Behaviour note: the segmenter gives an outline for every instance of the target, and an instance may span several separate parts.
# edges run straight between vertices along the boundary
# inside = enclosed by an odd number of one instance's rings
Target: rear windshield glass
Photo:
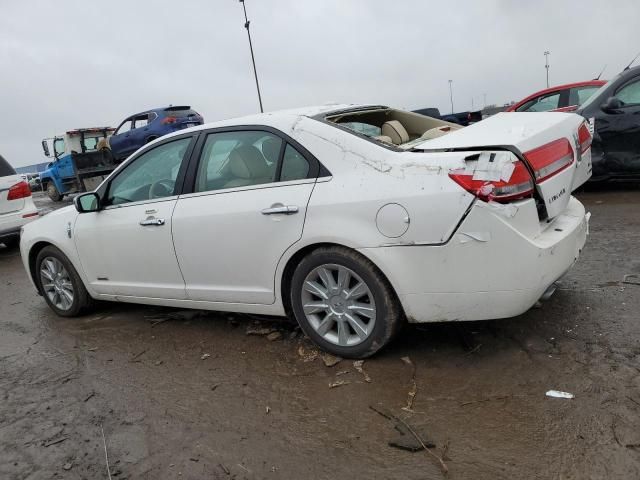
[[[16,175],[16,172],[12,166],[1,156],[0,157],[0,177],[12,175]]]
[[[199,114],[195,111],[187,108],[188,109],[169,109],[165,110],[166,115],[169,116],[178,118],[182,118],[194,115],[198,115]]]

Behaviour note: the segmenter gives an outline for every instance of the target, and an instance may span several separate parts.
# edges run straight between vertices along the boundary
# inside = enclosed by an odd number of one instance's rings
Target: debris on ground
[[[272,342],[278,340],[282,338],[282,336],[281,332],[277,331],[269,333],[266,337],[267,339]]]
[[[391,439],[388,443],[392,447],[412,452],[416,452],[424,450],[423,444],[428,448],[435,448],[436,444],[425,431],[424,427],[414,427],[414,430],[423,443],[420,443],[417,438],[413,436],[409,430],[403,425],[400,423],[394,427],[399,431],[400,435]]]
[[[443,476],[447,477],[449,471],[447,466],[443,459],[443,457],[448,449],[448,441],[445,445],[445,448],[442,456],[437,454],[430,450],[430,448],[435,448],[435,445],[431,441],[423,439],[413,427],[409,425],[406,421],[384,408],[370,405],[370,409],[393,423],[396,430],[402,433],[409,434],[418,442],[422,450],[437,461],[441,469]],[[434,445],[433,447],[429,447],[430,443]]]
[[[266,414],[269,414],[271,410],[269,406],[266,406],[265,410]]]
[[[155,365],[158,366],[162,365],[164,363],[163,360],[159,360],[155,362]]]
[[[62,468],[67,471],[71,470],[72,466],[72,464],[71,463],[68,463],[64,464]]]
[[[270,334],[275,331],[273,328],[259,326],[253,325],[254,326],[249,326],[246,331],[246,335],[265,336]]]
[[[204,360],[210,357],[211,355],[209,353],[205,353],[201,356],[201,360]]]
[[[337,381],[330,383],[329,386],[330,389],[335,388],[342,386],[348,385],[352,382],[348,381],[342,380],[337,380]]]
[[[193,320],[199,317],[207,314],[208,312],[200,310],[193,310],[189,309],[166,313],[162,313],[154,315],[145,316],[145,318],[149,319],[152,327],[163,322],[171,320],[188,321]]]
[[[363,375],[365,382],[370,383],[371,379],[367,372],[363,370],[364,360],[358,360],[353,362],[353,365],[356,370],[357,371]]]
[[[53,445],[61,443],[65,441],[70,437],[61,437],[56,439],[50,440],[44,443],[43,445],[45,448]]]
[[[310,362],[316,360],[320,353],[316,348],[312,347],[307,347],[304,345],[300,345],[298,349],[298,355],[302,358],[305,363]]]
[[[342,358],[341,358],[327,353],[323,353],[325,354],[322,354],[322,358],[323,362],[326,367],[332,367],[336,365],[342,361]]]
[[[335,374],[336,377],[351,373],[349,370],[342,370],[344,371],[340,371]]]
[[[556,398],[572,399],[575,397],[572,393],[554,390],[550,390],[546,392],[546,396]]]
[[[416,375],[417,367],[411,360],[408,356],[404,356],[406,357],[401,357],[401,361],[407,365],[411,366],[412,368],[411,387],[407,395],[407,403],[405,407],[401,409],[409,412],[413,411],[413,405],[417,394],[417,390]]]
[[[625,274],[623,278],[622,283],[625,284],[636,285],[640,285],[640,275],[636,274]]]
[[[88,395],[84,400],[85,403],[93,397],[95,396],[95,392],[93,391],[88,394]]]
[[[136,363],[141,356],[147,352],[147,349],[145,349],[140,352],[134,355],[129,361],[131,363]]]

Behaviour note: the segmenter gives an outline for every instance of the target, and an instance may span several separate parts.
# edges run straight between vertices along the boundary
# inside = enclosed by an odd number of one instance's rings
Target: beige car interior
[[[326,117],[326,120],[339,124],[345,124],[358,123],[380,128],[380,134],[369,137],[382,143],[400,146],[411,143],[417,140],[430,140],[447,134],[463,127],[459,125],[412,112],[386,108],[376,108],[372,109],[333,115]]]
[[[275,170],[268,165],[263,155],[257,147],[250,145],[244,145],[234,149],[229,156],[229,163],[230,175],[233,179],[227,182],[223,188],[227,188],[267,183],[272,182]]]

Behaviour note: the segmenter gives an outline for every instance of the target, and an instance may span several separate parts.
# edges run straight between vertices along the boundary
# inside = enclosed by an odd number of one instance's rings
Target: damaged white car
[[[204,125],[163,137],[139,149],[94,191],[76,197],[75,205],[54,212],[24,227],[21,243],[23,262],[36,289],[59,316],[77,316],[91,306],[94,299],[200,309],[293,316],[307,335],[325,350],[342,357],[363,358],[387,344],[403,323],[492,319],[520,315],[553,290],[554,283],[574,264],[586,240],[589,216],[581,203],[570,194],[591,175],[591,136],[583,118],[570,113],[502,113],[466,128],[424,116],[381,106],[343,105],[269,113]]]

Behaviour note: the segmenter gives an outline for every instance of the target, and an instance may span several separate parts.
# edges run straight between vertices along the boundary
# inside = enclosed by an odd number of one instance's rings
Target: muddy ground
[[[592,189],[579,196],[593,214],[589,241],[578,264],[563,281],[562,287],[543,307],[509,320],[407,327],[393,344],[363,365],[370,382],[347,360],[328,368],[292,325],[236,315],[213,313],[192,318],[168,309],[104,304],[94,314],[78,319],[58,319],[33,291],[22,268],[18,251],[0,248],[0,479],[107,479],[105,445],[113,479],[300,479],[442,479],[439,463],[423,451],[413,453],[390,447],[388,442],[398,436],[393,423],[371,409],[370,405],[398,416],[436,444],[435,454],[443,455],[452,479],[640,479],[640,285],[621,283],[625,274],[640,274],[640,187],[627,185]],[[246,332],[256,325],[281,331],[283,338],[272,340]],[[544,393],[552,388],[576,394],[573,400],[547,398]],[[416,394],[411,411],[405,411],[415,368]],[[347,384],[329,389],[336,380]]]

